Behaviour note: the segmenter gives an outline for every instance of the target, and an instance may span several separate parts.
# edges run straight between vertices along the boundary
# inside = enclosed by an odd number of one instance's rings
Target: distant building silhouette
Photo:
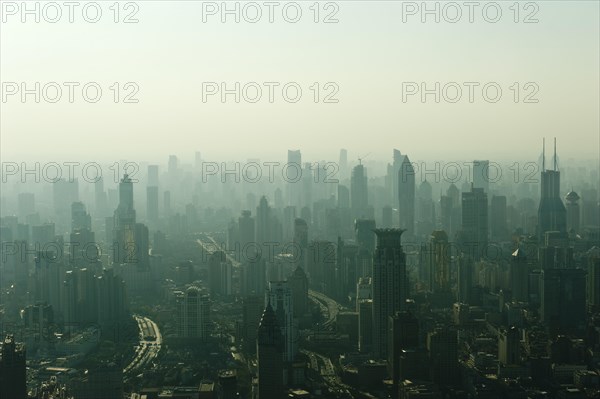
[[[0,398],[5,399],[27,399],[26,374],[26,352],[24,346],[16,342],[13,335],[7,335],[2,343],[2,349],[0,353]]]
[[[258,375],[258,399],[270,399],[283,397],[284,385],[284,338],[275,312],[271,306],[269,301],[262,316],[258,330],[257,347]]]
[[[557,169],[557,165],[554,161],[553,170],[545,170],[545,155],[544,153],[543,164],[541,175],[541,187],[540,200],[538,210],[538,240],[540,243],[544,242],[546,232],[553,231],[557,231],[566,236],[567,230],[566,209],[561,199],[560,192],[560,173]],[[554,145],[554,152],[556,160],[556,139]]]
[[[389,318],[404,309],[405,303],[408,296],[408,279],[406,271],[406,257],[401,245],[401,237],[404,230],[398,229],[376,229],[377,241],[377,246],[374,254],[372,283],[373,291],[373,354],[380,359],[386,359],[388,352]]]

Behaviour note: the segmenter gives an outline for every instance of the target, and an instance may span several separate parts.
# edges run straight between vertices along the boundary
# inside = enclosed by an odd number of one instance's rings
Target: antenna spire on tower
[[[545,171],[545,138],[543,138],[543,145],[542,162],[542,172]]]
[[[556,147],[556,136],[554,139],[554,158],[553,167],[556,172],[557,169],[557,164]]]

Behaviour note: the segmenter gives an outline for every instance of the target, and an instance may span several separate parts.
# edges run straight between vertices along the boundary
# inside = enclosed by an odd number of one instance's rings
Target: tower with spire
[[[562,201],[560,194],[560,173],[557,168],[556,143],[556,137],[554,143],[553,170],[545,170],[545,139],[543,143],[540,202],[538,209],[538,242],[544,243],[545,233],[551,231],[556,231],[565,236],[567,231],[566,220],[566,209]]]
[[[264,399],[279,398],[283,397],[284,385],[284,364],[283,360],[284,352],[284,340],[278,320],[269,300],[263,314],[258,328],[257,347],[258,373],[258,399]]]

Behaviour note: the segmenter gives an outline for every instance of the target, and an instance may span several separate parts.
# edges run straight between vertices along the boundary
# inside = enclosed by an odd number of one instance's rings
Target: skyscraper
[[[16,343],[14,336],[10,335],[3,340],[0,361],[0,398],[5,399],[27,399],[26,374],[26,354],[25,349],[22,344]]]
[[[232,295],[232,265],[230,261],[227,257],[224,251],[214,251],[211,255],[208,262],[209,276],[209,288],[212,295]]]
[[[261,247],[267,242],[271,240],[272,236],[271,229],[271,209],[268,202],[267,198],[264,196],[262,196],[259,201],[259,205],[256,210],[256,240],[257,244]]]
[[[287,164],[285,170],[285,180],[287,183],[287,203],[291,206],[295,206],[299,209],[302,205],[301,199],[302,197],[301,183],[302,179],[302,167],[301,154],[300,150],[288,150]]]
[[[240,217],[238,218],[239,244],[240,250],[242,255],[241,256],[242,261],[246,261],[253,258],[255,252],[259,252],[263,248],[256,248],[255,237],[255,219],[251,217],[251,210],[243,210]]]
[[[159,169],[158,165],[148,165],[147,171],[148,177],[147,186],[151,186],[158,187],[159,183]]]
[[[356,219],[355,222],[355,236],[356,242],[360,248],[367,250],[372,255],[375,249],[376,236],[374,232],[376,225],[375,220],[369,219]]]
[[[86,208],[83,203],[78,201],[79,202],[73,202],[71,206],[71,230],[82,230],[84,229],[91,230],[91,216],[86,212]]]
[[[473,276],[474,270],[473,260],[471,256],[465,253],[461,253],[458,258],[458,287],[457,300],[461,303],[469,304],[472,300],[471,295],[473,284]]]
[[[489,161],[487,160],[474,160],[473,163],[473,188],[481,188],[487,194],[489,194],[489,180],[490,182]]]
[[[509,238],[509,234],[507,226],[507,201],[506,196],[492,196],[491,200],[490,215],[490,221],[491,239],[494,241],[507,241]]]
[[[159,214],[159,191],[157,186],[147,186],[147,219],[150,226],[156,226],[158,222]]]
[[[428,334],[427,341],[427,347],[429,351],[430,361],[430,370],[432,380],[441,387],[446,387],[458,384],[457,378],[459,370],[458,365],[458,344],[457,331],[448,327],[441,327]]]
[[[540,311],[541,319],[552,331],[567,331],[580,328],[585,324],[586,318],[586,280],[585,271],[581,269],[549,269],[541,271],[541,307]]]
[[[395,386],[399,383],[401,351],[407,349],[416,349],[419,345],[419,321],[413,314],[407,311],[397,312],[394,316],[390,316],[389,324],[390,332],[389,330],[388,357],[388,368]]]
[[[566,236],[567,229],[566,210],[560,196],[560,173],[557,169],[556,156],[556,138],[554,144],[554,164],[552,170],[545,170],[545,151],[543,155],[541,178],[541,192],[540,201],[538,209],[538,243],[544,242],[546,232],[551,231],[557,231]]]
[[[514,301],[523,302],[529,302],[529,268],[526,255],[524,249],[519,248],[511,255],[511,261],[509,265],[509,280],[512,293],[512,297]]]
[[[308,280],[305,271],[301,266],[297,266],[292,275],[288,279],[293,299],[292,298],[293,306],[293,313],[295,317],[300,318],[307,314],[309,309],[308,286]]]
[[[133,196],[133,185],[132,181],[126,173],[121,181],[119,185],[119,203],[117,208],[114,213],[113,258],[113,262],[117,264],[128,263],[133,263],[132,260],[136,259],[136,245],[135,236],[136,214],[134,207]]]
[[[513,326],[507,329],[501,329],[498,333],[498,361],[503,365],[515,365],[520,363],[520,334],[518,328]]]
[[[270,281],[266,297],[267,305],[270,305],[275,313],[284,339],[284,355],[283,359],[287,362],[293,362],[298,348],[296,325],[294,318],[294,309],[292,292],[288,281]]]
[[[278,319],[269,300],[265,309],[260,322],[258,330],[257,347],[258,373],[258,399],[266,399],[281,398],[284,390],[284,337],[282,334]]]
[[[401,237],[404,230],[398,229],[376,229],[377,245],[374,256],[372,281],[373,287],[373,352],[375,356],[381,359],[387,358],[389,326],[388,327],[389,318],[404,309],[406,299],[408,295],[408,280],[406,272],[406,257],[401,245]]]
[[[350,192],[350,202],[353,218],[367,217],[368,199],[368,190],[366,168],[361,163],[352,169]]]
[[[471,192],[462,192],[462,238],[460,243],[463,251],[470,253],[476,261],[484,255],[487,248],[488,240],[488,214],[487,195],[482,188],[471,187]]]
[[[208,295],[202,294],[199,288],[193,286],[188,288],[179,301],[179,325],[178,336],[182,338],[191,338],[204,340],[208,339],[210,332],[210,301]]]
[[[418,236],[425,236],[435,228],[435,209],[432,197],[433,199],[432,187],[430,183],[426,180],[419,185],[417,196],[418,197],[417,206],[417,224],[416,228]]]
[[[396,178],[397,182],[398,198],[399,224],[400,228],[406,230],[406,236],[410,239],[414,234],[415,206],[415,172],[412,164],[407,155],[403,155],[399,161],[400,166]]]
[[[600,309],[600,257],[594,256],[588,258],[587,286],[587,304],[590,309],[594,311]]]
[[[27,216],[31,215],[35,213],[35,196],[33,193],[29,193],[25,192],[26,193],[18,193],[18,217],[20,221],[26,221]]]
[[[572,231],[576,233],[580,231],[580,210],[579,201],[580,197],[576,192],[571,191],[566,195],[565,200],[567,201],[566,205],[567,221],[567,231],[570,232]]]
[[[261,318],[264,308],[264,295],[252,295],[243,298],[242,313],[241,336],[243,344],[242,345],[243,350],[248,353],[255,354],[257,347],[257,336]]]
[[[429,246],[428,250],[429,256],[429,278],[430,276],[429,287],[430,291],[434,293],[449,292],[450,290],[450,249],[446,232],[442,230],[434,230],[429,237]]]
[[[339,160],[339,176],[338,178],[340,182],[346,179],[347,177],[347,169],[348,165],[347,160],[347,150],[345,149],[340,149]]]

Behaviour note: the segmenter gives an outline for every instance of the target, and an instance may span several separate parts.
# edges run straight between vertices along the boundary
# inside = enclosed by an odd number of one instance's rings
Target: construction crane
[[[362,165],[362,160],[369,156],[370,154],[371,153],[367,153],[367,154],[361,157],[358,157],[359,165]]]

